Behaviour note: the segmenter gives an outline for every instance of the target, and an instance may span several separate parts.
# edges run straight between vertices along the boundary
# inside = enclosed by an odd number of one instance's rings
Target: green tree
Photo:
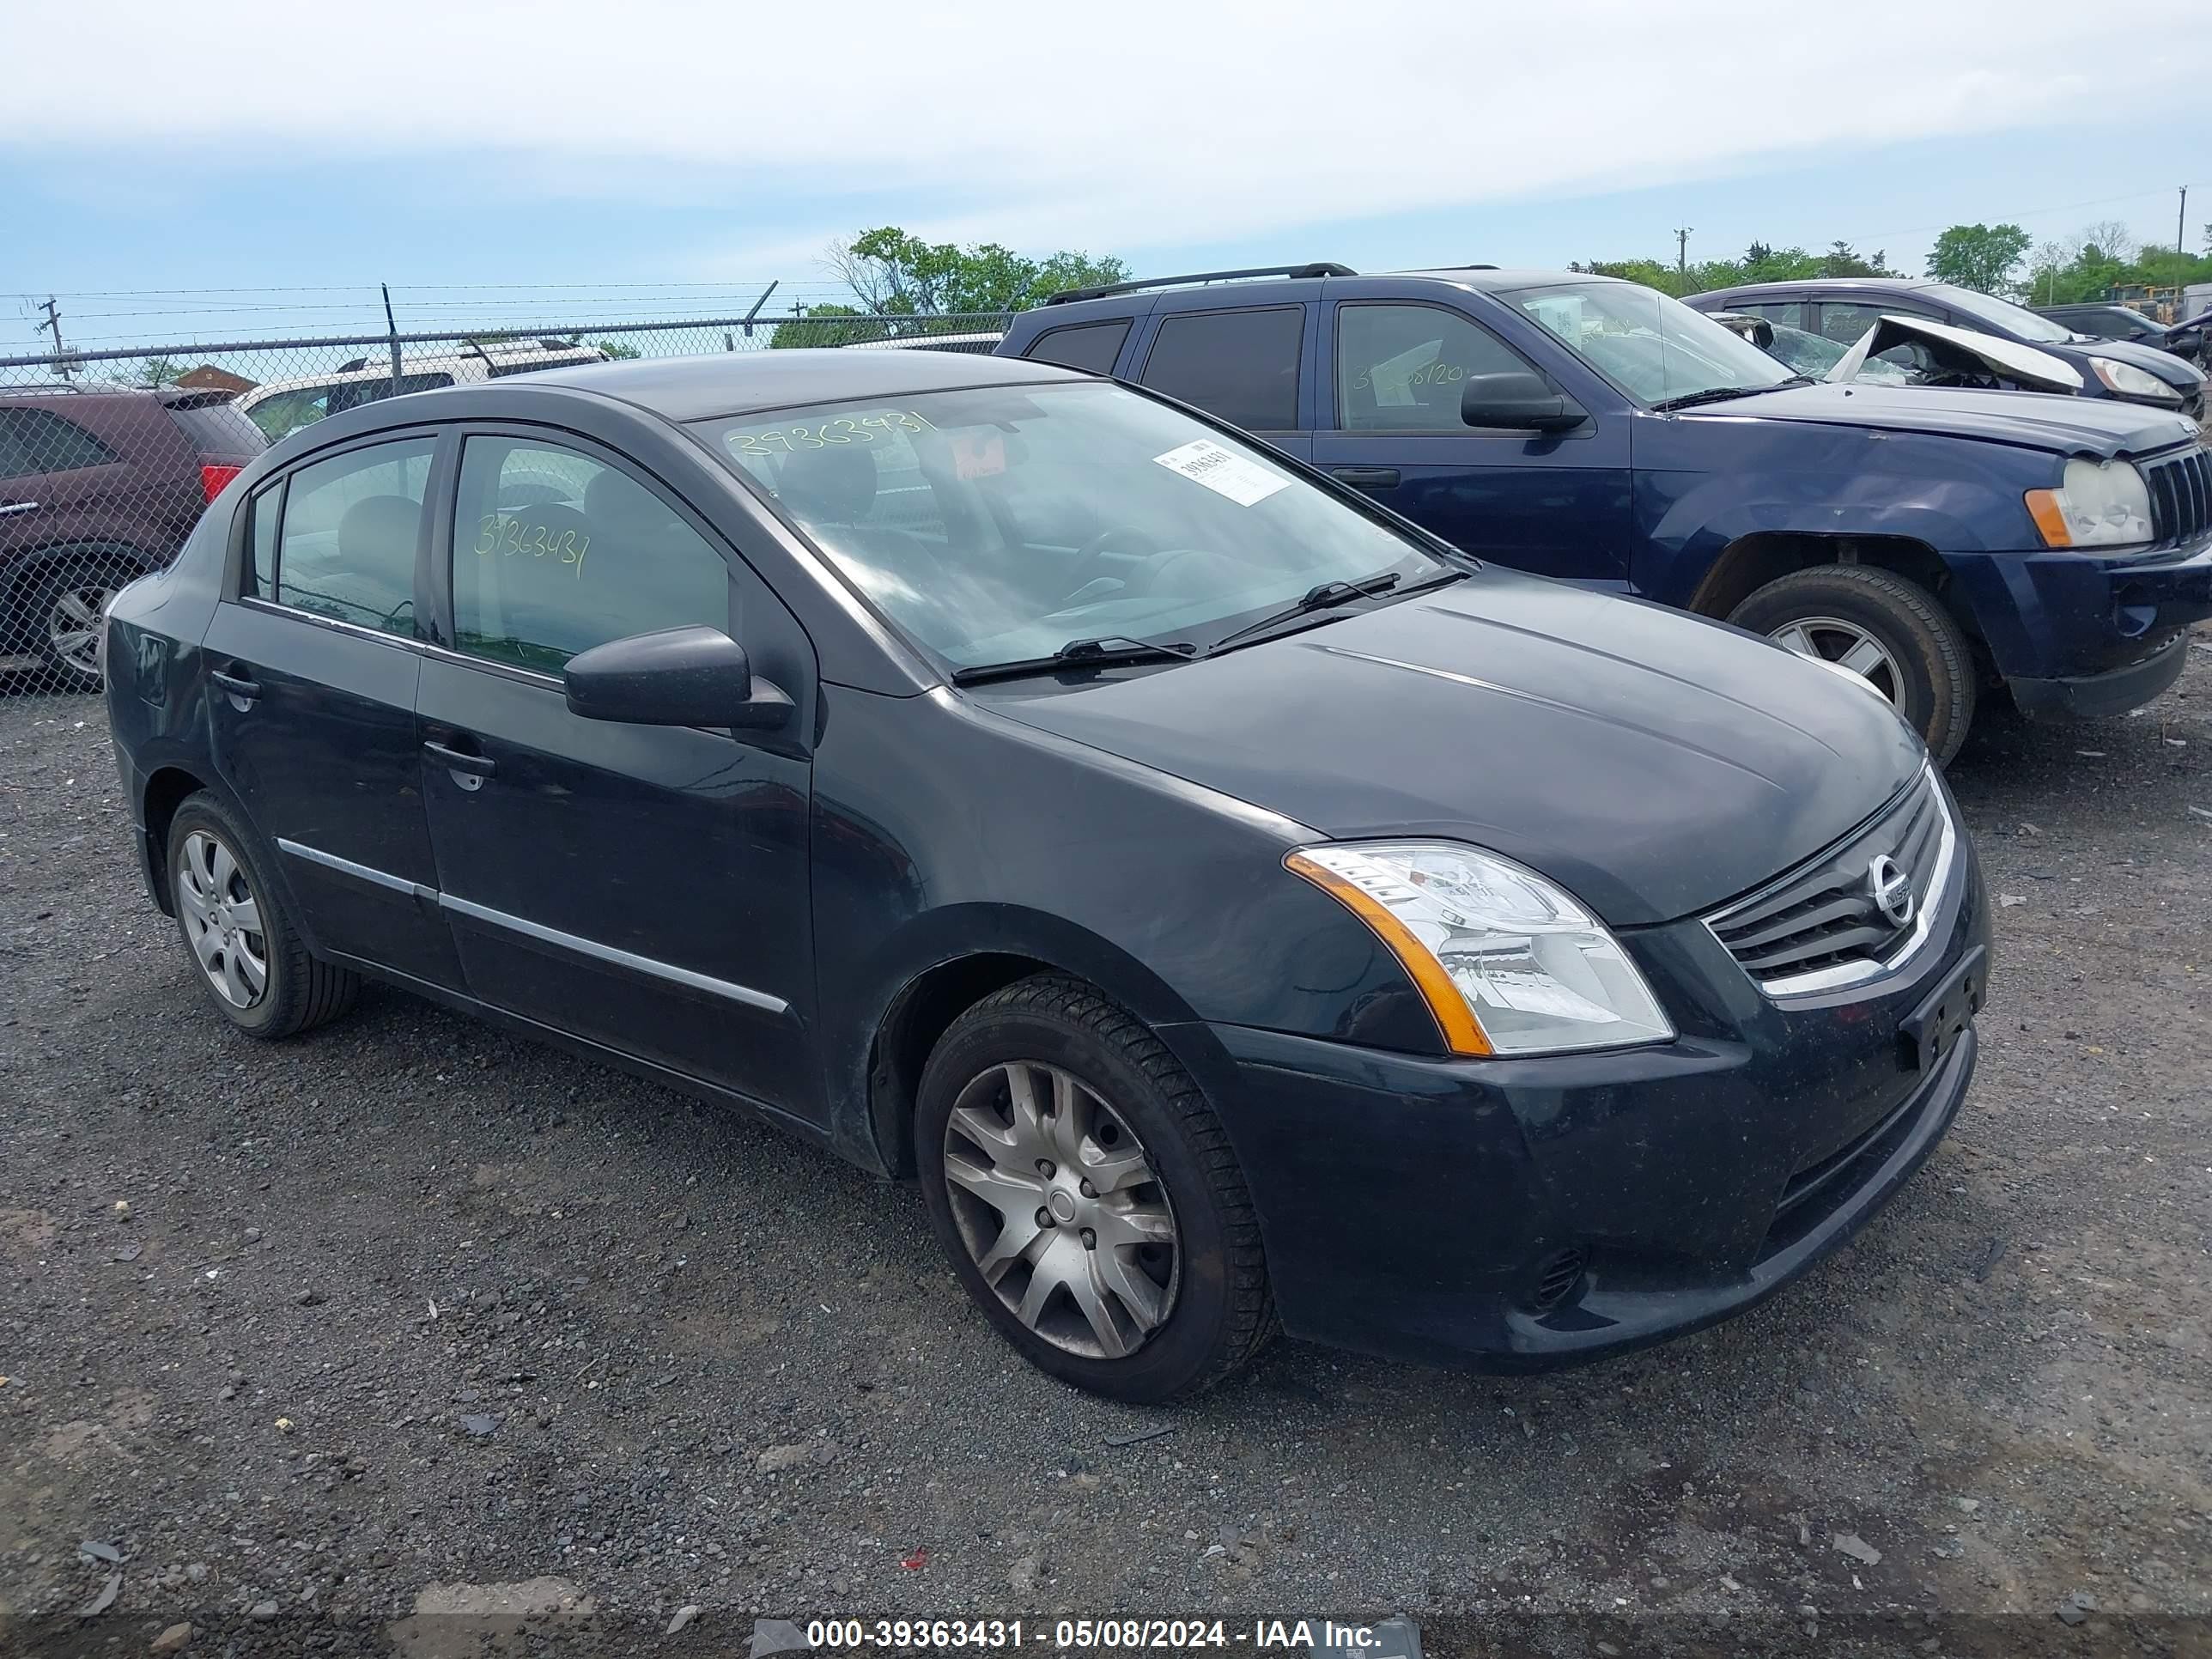
[[[835,345],[959,330],[964,325],[947,319],[1024,310],[1065,289],[1125,280],[1128,268],[1117,258],[1066,249],[1040,261],[997,244],[931,244],[896,227],[878,227],[829,249],[829,261],[859,302],[814,307],[806,316],[778,323],[771,346]]]
[[[1869,258],[1860,257],[1848,242],[1839,239],[1832,243],[1829,250],[1819,258],[1817,275],[1829,278],[1888,276],[1897,275],[1887,266],[1884,250],[1878,250]]]
[[[130,385],[157,390],[173,384],[185,371],[183,365],[167,356],[155,356],[144,361],[132,372]]]
[[[2020,264],[2032,244],[2027,231],[2014,224],[1976,224],[1951,226],[1940,234],[1927,258],[1926,274],[1940,280],[1985,293],[1996,293],[2009,286],[2011,273]]]
[[[628,360],[640,358],[642,354],[639,347],[627,341],[611,338],[603,338],[592,343],[594,347],[613,360]]]

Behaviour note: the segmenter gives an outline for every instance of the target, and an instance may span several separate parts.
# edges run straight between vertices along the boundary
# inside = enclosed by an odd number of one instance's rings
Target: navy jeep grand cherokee
[[[1863,677],[1901,709],[1941,760],[1957,751],[1982,693],[2002,690],[2028,713],[2119,713],[2152,699],[2181,673],[2188,625],[2212,614],[2212,462],[2190,420],[2115,399],[1810,381],[1696,311],[1643,286],[1575,273],[1474,268],[1361,276],[1340,265],[1314,265],[1073,290],[1013,319],[999,352],[1110,374],[1210,410],[1471,552],[1516,567],[1726,619]]]
[[[173,569],[125,589],[109,617],[107,705],[145,878],[210,1008],[250,1036],[284,1037],[342,1013],[363,973],[770,1117],[871,1170],[916,1177],[943,1249],[981,1314],[1034,1362],[1085,1387],[1154,1401],[1227,1375],[1275,1330],[1370,1350],[1534,1367],[1617,1351],[1709,1322],[1766,1295],[1858,1228],[1919,1164],[1958,1111],[1974,1063],[1987,923],[1972,853],[1923,746],[1888,708],[1836,674],[1729,629],[1477,564],[1323,477],[1165,399],[1046,365],[928,352],[788,352],[591,367],[392,399],[324,420],[276,445],[213,508]]]

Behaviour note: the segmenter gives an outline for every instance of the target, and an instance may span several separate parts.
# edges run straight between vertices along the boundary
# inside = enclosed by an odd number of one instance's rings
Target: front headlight
[[[1671,1039],[1674,1031],[1640,974],[1606,927],[1545,878],[1495,855],[1448,841],[1322,844],[1291,853],[1285,867],[1323,889],[1355,912],[1397,957],[1435,1014],[1449,1048],[1456,1054],[1522,1056],[1610,1048]]]
[[[2154,536],[2148,488],[2140,471],[2130,463],[2075,458],[2066,463],[2061,488],[2026,491],[2027,507],[2045,544],[2056,548],[2130,545],[2150,542]]]
[[[2092,370],[2106,388],[2117,396],[2152,400],[2177,406],[2182,402],[2182,394],[2173,386],[2148,372],[2133,365],[2100,356],[2090,358]]]

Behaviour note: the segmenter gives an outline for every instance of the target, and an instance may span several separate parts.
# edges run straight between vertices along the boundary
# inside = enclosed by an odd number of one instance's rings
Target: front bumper
[[[1987,938],[1986,911],[1971,848],[1961,842],[1964,872],[1937,935],[1895,975],[1820,997],[1771,1001],[1698,921],[1624,936],[1678,1022],[1674,1042],[1618,1053],[1521,1060],[1428,1059],[1228,1025],[1184,1028],[1212,1062],[1202,1067],[1258,1208],[1279,1316],[1292,1335],[1378,1354],[1511,1371],[1550,1369],[1638,1347],[1713,1323],[1766,1297],[1856,1233],[1926,1158],[1959,1111],[1976,1061],[1972,1030],[1923,1074],[1902,1039],[1902,1024]]]
[[[2111,714],[2139,706],[2164,690],[2180,672],[2173,645],[2196,623],[2212,617],[2212,537],[2200,537],[2180,547],[2113,556],[2060,551],[1948,555],[1945,561],[1996,667],[2027,712]]]

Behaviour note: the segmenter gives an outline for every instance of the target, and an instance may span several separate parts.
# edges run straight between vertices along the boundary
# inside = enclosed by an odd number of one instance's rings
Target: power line
[[[2138,200],[2163,195],[2163,188],[2042,208],[1990,216],[2001,222]],[[1855,234],[1844,239],[1853,243],[1879,241],[1893,237],[1940,232],[1951,228],[1955,222],[1875,233]]]

